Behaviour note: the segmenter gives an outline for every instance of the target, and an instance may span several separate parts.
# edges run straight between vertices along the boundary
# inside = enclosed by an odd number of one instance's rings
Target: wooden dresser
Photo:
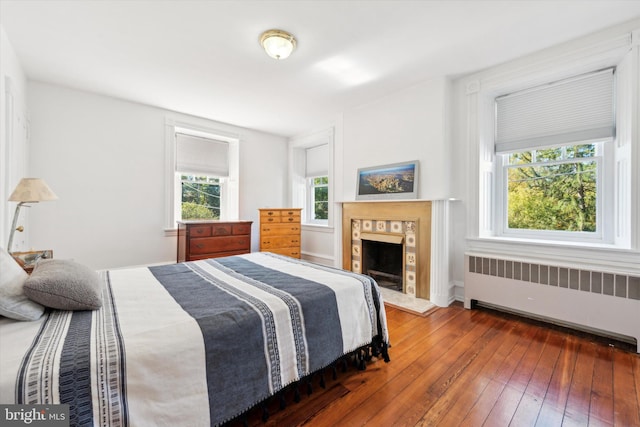
[[[196,220],[192,221],[178,221],[177,262],[189,261],[248,253],[251,251],[251,231],[252,221],[212,221]]]
[[[260,213],[260,251],[266,251],[297,258],[301,258],[301,208],[291,208],[287,209],[259,209]]]

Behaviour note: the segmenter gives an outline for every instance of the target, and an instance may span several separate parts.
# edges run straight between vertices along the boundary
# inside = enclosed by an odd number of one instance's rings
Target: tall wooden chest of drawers
[[[251,231],[252,221],[212,221],[196,220],[192,221],[178,221],[178,230],[177,262],[189,261],[248,253],[251,251]]]
[[[260,251],[266,251],[297,258],[301,258],[301,248],[300,244],[301,230],[301,208],[291,208],[289,209],[259,209],[260,213]]]

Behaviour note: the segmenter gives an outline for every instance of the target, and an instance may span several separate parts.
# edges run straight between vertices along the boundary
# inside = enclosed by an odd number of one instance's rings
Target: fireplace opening
[[[379,286],[403,292],[403,255],[404,249],[402,244],[383,242],[371,240],[362,240],[362,272],[372,277],[377,282]]]

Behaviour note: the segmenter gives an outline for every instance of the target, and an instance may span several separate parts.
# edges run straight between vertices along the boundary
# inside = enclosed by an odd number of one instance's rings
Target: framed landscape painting
[[[418,196],[418,176],[419,166],[418,161],[405,162],[358,169],[356,197],[356,200],[375,200],[398,199],[416,199]]]

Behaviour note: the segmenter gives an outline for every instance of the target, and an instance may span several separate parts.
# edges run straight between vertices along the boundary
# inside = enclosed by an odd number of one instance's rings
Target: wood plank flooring
[[[465,310],[459,303],[450,307],[437,309],[425,318],[387,306],[387,314],[392,346],[389,352],[391,363],[373,360],[363,372],[352,367],[332,380],[330,371],[325,376],[326,388],[319,387],[319,376],[313,380],[313,393],[307,396],[305,387],[300,387],[301,399],[295,404],[292,390],[285,394],[286,409],[279,409],[279,400],[275,398],[267,405],[270,416],[266,422],[261,421],[262,411],[254,409],[244,421],[249,426],[461,426],[640,426],[640,357],[629,345],[532,321],[486,309]],[[232,425],[243,425],[239,420]]]

